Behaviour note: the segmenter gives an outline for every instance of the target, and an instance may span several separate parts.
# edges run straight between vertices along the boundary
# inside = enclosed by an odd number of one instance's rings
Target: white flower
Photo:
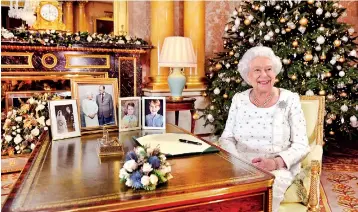
[[[162,162],[166,161],[166,156],[163,154],[162,153],[159,157],[161,161],[164,161]]]
[[[29,102],[30,104],[34,104],[35,103],[35,99],[31,97],[29,100]]]
[[[8,32],[1,35],[6,39],[13,38],[14,36],[14,34],[10,32]]]
[[[12,111],[8,111],[7,116],[7,118],[10,118],[12,114]]]
[[[16,132],[19,133],[21,132],[21,129],[17,129]]]
[[[37,111],[42,110],[46,107],[45,106],[41,104],[39,104],[36,108],[35,110]]]
[[[17,150],[21,149],[20,148],[18,145],[14,148]]]
[[[42,104],[45,105],[48,103],[45,101],[43,101]]]
[[[118,40],[118,42],[116,43],[121,44],[125,44],[125,41],[123,40]]]
[[[22,116],[19,116],[15,118],[15,121],[20,122],[22,121]]]
[[[16,126],[14,126],[13,125],[12,130],[16,130]]]
[[[38,128],[37,127],[31,131],[31,134],[34,136],[38,136],[40,132]]]
[[[46,120],[46,125],[49,126],[51,125],[50,119]]]
[[[131,40],[131,38],[128,34],[125,38],[127,41]]]
[[[150,176],[150,180],[151,184],[156,185],[158,181],[158,177],[154,174],[151,174]]]
[[[50,30],[46,30],[46,33],[49,34],[50,34]]]
[[[41,117],[36,119],[36,120],[41,126],[45,126],[45,118],[46,117],[42,116]]]
[[[136,41],[135,44],[140,45],[141,45],[141,42],[140,41]]]
[[[146,163],[144,163],[143,166],[143,171],[144,173],[148,173],[152,171],[153,169],[151,165],[152,164]]]
[[[9,142],[14,138],[10,135],[6,135],[5,138],[6,141]]]
[[[36,147],[36,145],[32,143],[30,147],[32,150]]]
[[[132,187],[133,182],[131,182],[133,181],[129,178],[127,179],[125,184],[129,187]]]
[[[13,130],[12,135],[16,135],[16,132],[14,131]]]
[[[120,171],[119,177],[122,179],[126,179],[130,176],[129,175],[125,169],[126,168],[121,168]]]
[[[126,162],[125,163],[123,167],[129,172],[131,172],[135,170],[136,168],[137,170],[138,164],[134,161],[136,160],[131,159],[133,160],[130,160]]]
[[[16,128],[20,128],[19,124],[18,126],[17,124]]]
[[[87,39],[88,42],[91,42],[93,40],[91,36],[88,36]]]
[[[66,33],[67,36],[71,35],[71,33],[67,32],[69,33]]]
[[[21,134],[17,134],[17,135],[14,139],[15,144],[17,144],[21,143],[22,139],[23,140],[21,136],[19,135]]]
[[[46,38],[43,40],[47,43],[49,40],[50,39]]]
[[[145,186],[149,185],[150,181],[150,180],[149,176],[144,175],[141,179],[141,183]]]
[[[55,33],[55,30],[51,30],[51,33]]]

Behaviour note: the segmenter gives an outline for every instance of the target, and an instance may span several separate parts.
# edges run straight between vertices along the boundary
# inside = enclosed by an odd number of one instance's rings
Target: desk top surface
[[[115,204],[117,209],[126,209],[136,207],[147,207],[154,204],[169,203],[175,201],[185,200],[202,197],[206,195],[217,195],[221,192],[231,192],[246,191],[254,188],[271,187],[273,182],[273,176],[254,167],[224,152],[168,159],[172,167],[172,174],[174,178],[167,184],[159,186],[156,191],[133,191],[121,183],[119,177],[119,171],[123,164],[123,159],[114,157],[106,158],[99,158],[97,151],[97,139],[102,134],[95,134],[51,142],[46,138],[39,147],[35,158],[29,160],[28,168],[25,168],[3,208],[11,211],[52,210],[63,210],[76,208],[81,209],[92,209],[100,206]],[[110,134],[111,137],[119,136],[120,141],[124,142],[124,152],[130,151],[136,144],[132,141],[132,136],[138,137],[148,134],[168,132],[181,133],[188,133],[173,125],[167,125],[167,129],[163,131],[153,130],[141,130],[125,132],[115,132]]]

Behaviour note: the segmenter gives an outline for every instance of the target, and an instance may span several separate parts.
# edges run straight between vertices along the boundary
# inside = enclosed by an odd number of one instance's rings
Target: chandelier
[[[8,14],[8,15],[10,18],[21,19],[25,21],[27,25],[32,26],[36,20],[35,11],[36,8],[39,4],[39,0],[25,0],[21,1],[24,2],[24,6],[23,8],[19,8],[19,2],[22,0],[10,0],[10,8]]]

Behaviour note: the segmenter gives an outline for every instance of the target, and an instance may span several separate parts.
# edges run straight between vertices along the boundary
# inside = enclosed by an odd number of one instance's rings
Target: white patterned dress
[[[278,211],[279,205],[284,198],[285,191],[291,185],[294,178],[300,171],[300,162],[309,151],[309,147],[306,132],[306,125],[298,94],[292,92],[284,89],[280,89],[280,97],[276,104],[268,108],[258,108],[250,101],[249,96],[251,89],[238,93],[233,97],[225,129],[219,141],[221,147],[232,154],[250,162],[254,158],[258,157],[273,158],[280,155],[288,168],[270,172],[275,175],[275,179],[273,187],[273,212]]]

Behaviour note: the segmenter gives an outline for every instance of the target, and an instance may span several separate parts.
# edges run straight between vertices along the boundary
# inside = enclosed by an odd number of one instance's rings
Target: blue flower
[[[160,166],[160,161],[158,157],[156,156],[151,156],[148,160],[149,164],[150,163],[154,169],[158,169]]]
[[[143,187],[143,185],[141,183],[142,173],[141,175],[140,171],[135,171],[130,177],[130,178],[132,182],[132,187],[136,189],[139,189]]]
[[[131,151],[127,153],[125,159],[125,161],[128,161],[133,159],[133,160],[137,161],[137,156],[135,152],[133,151]]]

